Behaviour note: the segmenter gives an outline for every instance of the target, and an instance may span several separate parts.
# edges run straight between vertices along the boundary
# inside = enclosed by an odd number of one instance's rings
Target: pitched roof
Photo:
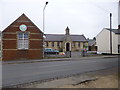
[[[89,39],[88,42],[88,46],[91,46],[95,44],[96,42],[97,41],[93,39]]]
[[[112,29],[112,32],[116,34],[120,34],[120,29]],[[106,28],[106,29],[110,31],[110,29]]]
[[[87,41],[87,40],[84,35],[70,35],[73,42],[74,41]]]
[[[38,30],[40,31],[38,32],[44,33],[30,20],[24,13],[20,16],[14,21],[6,28],[1,32],[4,32],[11,29],[6,29],[12,26],[15,27],[19,27],[20,24],[26,24],[28,28],[29,27],[35,26],[37,29]],[[30,24],[30,25],[29,26],[29,24]]]
[[[63,41],[65,35],[59,34],[45,34],[46,38],[45,37],[45,41]]]
[[[63,34],[46,34],[45,42],[46,41],[63,41],[65,37],[65,35]],[[84,35],[70,35],[70,36],[73,42],[74,41],[87,41],[87,40]]]

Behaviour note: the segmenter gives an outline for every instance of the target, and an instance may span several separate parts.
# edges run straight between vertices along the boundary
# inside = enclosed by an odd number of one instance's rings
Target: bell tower
[[[70,29],[68,27],[65,29],[66,35],[70,35]]]

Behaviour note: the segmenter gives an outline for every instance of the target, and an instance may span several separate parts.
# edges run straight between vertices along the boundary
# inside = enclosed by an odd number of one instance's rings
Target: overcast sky
[[[87,37],[85,38],[92,38],[96,36],[103,28],[109,28],[109,15],[110,11],[113,15],[112,20],[112,26],[113,28],[117,28],[118,26],[118,0],[47,0],[49,2],[45,10],[45,33],[50,34],[64,34],[67,26],[70,28],[70,33],[73,34],[83,34]],[[46,0],[4,0],[0,0],[0,28],[1,32],[3,30],[21,15],[24,13],[34,22],[42,31],[43,24],[42,26],[43,20],[43,8],[45,4]]]

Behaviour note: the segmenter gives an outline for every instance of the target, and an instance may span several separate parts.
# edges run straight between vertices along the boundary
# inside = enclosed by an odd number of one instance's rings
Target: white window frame
[[[24,32],[18,32],[18,36],[17,47],[19,50],[25,50],[29,49],[29,36],[28,32],[22,33]],[[28,33],[28,38],[26,38],[24,37],[26,33],[27,35]],[[22,34],[22,38],[19,37],[19,34]],[[27,41],[27,42],[26,43],[26,41]]]

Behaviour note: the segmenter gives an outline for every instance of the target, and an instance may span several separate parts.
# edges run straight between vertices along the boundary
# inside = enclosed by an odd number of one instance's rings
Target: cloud
[[[118,13],[117,8],[117,4],[116,0],[112,0],[113,2],[110,0],[101,0],[48,0],[49,3],[48,4],[45,10],[45,33],[64,33],[65,28],[68,26],[70,27],[71,31],[71,33],[76,34],[83,34],[90,38],[91,38],[98,34],[103,28],[108,27],[109,27],[109,13],[110,12],[114,13],[113,14],[113,28],[116,28],[118,24],[117,22],[118,18],[117,13]],[[42,30],[43,11],[43,8],[45,4],[46,0],[2,0],[2,2],[0,6],[0,9],[2,9],[0,13],[3,13],[1,14],[0,14],[2,18],[2,24],[0,24],[1,25],[0,28],[2,30],[5,28],[16,19],[23,13],[25,13],[38,27]],[[108,10],[110,11],[108,12],[104,11],[103,9]],[[93,2],[91,3],[90,1],[91,1]],[[108,1],[110,2],[107,2]]]

